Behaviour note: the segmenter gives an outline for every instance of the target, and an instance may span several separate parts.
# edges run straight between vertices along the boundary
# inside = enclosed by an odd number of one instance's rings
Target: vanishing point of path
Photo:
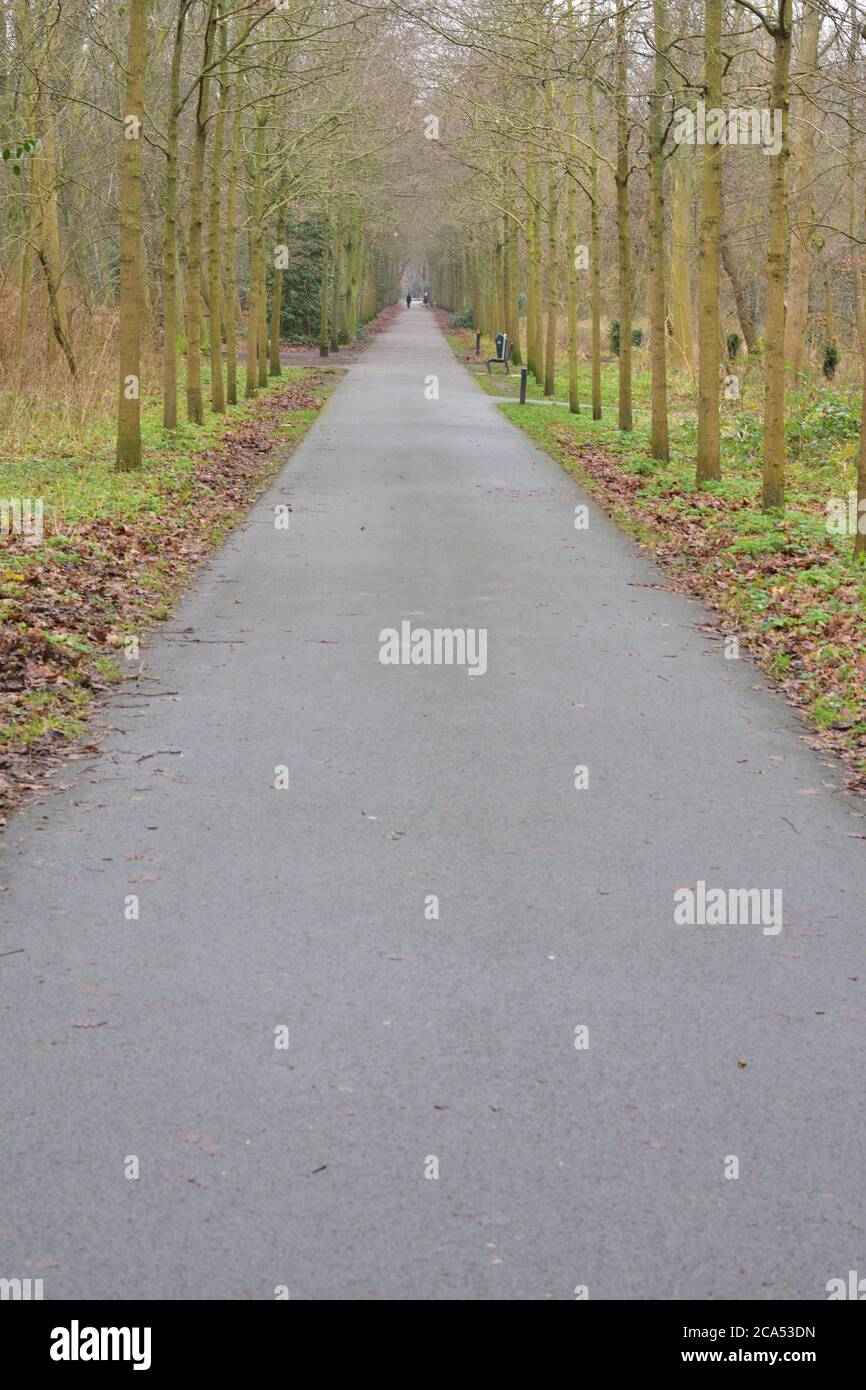
[[[66,769],[67,789],[11,819],[3,857],[0,946],[3,1021],[0,1276],[44,1278],[45,1298],[270,1298],[284,1285],[293,1299],[571,1299],[580,1285],[594,1298],[824,1298],[826,1281],[866,1267],[861,1135],[866,1009],[864,826],[836,768],[803,745],[803,725],[746,660],[730,661],[701,628],[702,606],[658,588],[659,573],[593,504],[587,531],[573,526],[580,489],[508,422],[457,363],[428,313],[415,305],[361,357],[278,478],[145,651],[143,673],[108,705],[104,756]],[[382,665],[379,632],[409,618],[415,627],[487,629],[488,667]],[[783,890],[783,927],[674,925],[674,892],[696,885]],[[273,524],[278,503],[293,507],[288,531]],[[436,374],[440,398],[425,399],[425,378]],[[589,788],[575,789],[575,767],[588,768]],[[277,767],[288,768],[289,790],[274,788]]]

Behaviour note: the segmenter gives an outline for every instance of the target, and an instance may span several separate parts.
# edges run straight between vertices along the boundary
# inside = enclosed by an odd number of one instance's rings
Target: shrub
[[[610,321],[609,330],[609,345],[611,353],[616,356],[619,356],[620,344],[620,321],[615,319]],[[633,347],[641,347],[643,343],[643,331],[639,327],[632,330],[631,338]]]
[[[813,450],[821,450],[830,441],[842,442],[856,438],[859,433],[860,422],[859,413],[847,398],[835,392],[828,391],[813,401],[804,403],[795,403],[785,428],[786,443],[791,452],[798,456]]]

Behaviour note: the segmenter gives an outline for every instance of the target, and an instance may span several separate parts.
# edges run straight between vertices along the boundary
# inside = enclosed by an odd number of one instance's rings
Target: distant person
[[[411,293],[407,293],[406,298],[406,303],[407,309],[411,307],[412,298]]]
[[[428,306],[429,302],[429,294],[426,290],[423,295],[423,304]]]

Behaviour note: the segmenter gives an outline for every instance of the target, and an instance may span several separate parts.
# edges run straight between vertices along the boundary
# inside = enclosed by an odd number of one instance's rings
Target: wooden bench
[[[486,360],[487,373],[492,375],[491,368],[492,364],[502,364],[505,368],[505,374],[510,374],[510,363],[513,352],[513,344],[509,341],[506,347],[506,352],[504,357],[494,357]]]

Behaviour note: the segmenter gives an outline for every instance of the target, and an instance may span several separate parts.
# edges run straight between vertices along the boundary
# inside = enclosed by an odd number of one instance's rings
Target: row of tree
[[[445,5],[429,23],[447,43],[428,100],[442,113],[436,147],[451,158],[440,162],[441,195],[450,221],[429,251],[435,299],[448,307],[471,306],[477,328],[509,332],[516,355],[551,396],[561,319],[568,345],[570,406],[577,411],[580,324],[590,318],[591,414],[600,417],[604,313],[618,321],[618,425],[632,429],[633,330],[636,308],[647,324],[651,375],[651,454],[662,461],[669,456],[669,375],[694,376],[698,397],[697,485],[720,478],[720,405],[724,393],[736,396],[744,371],[763,385],[763,506],[770,511],[785,505],[785,394],[803,385],[820,362],[834,368],[839,355],[866,365],[863,289],[864,203],[864,12],[858,4],[815,0],[529,0],[517,10],[504,0]],[[861,447],[860,497],[866,496],[866,431]]]
[[[591,373],[589,409],[601,416],[605,321],[618,340],[618,427],[633,428],[633,338],[640,323],[649,343],[652,456],[668,458],[671,385],[697,398],[696,481],[700,487],[721,476],[721,405],[745,377],[759,383],[763,415],[763,506],[770,511],[784,506],[786,404],[818,368],[866,371],[864,311],[864,14],[856,0],[605,0],[445,0],[434,8],[409,0],[130,0],[124,9],[94,0],[0,0],[0,18],[10,57],[0,88],[0,123],[6,168],[0,218],[0,288],[14,287],[15,338],[4,369],[25,371],[39,353],[74,376],[90,324],[119,361],[117,467],[139,467],[143,354],[158,351],[164,426],[177,427],[179,383],[192,423],[236,400],[241,387],[251,397],[278,367],[287,285],[314,285],[319,351],[335,350],[396,293],[405,266],[427,264],[438,303],[471,311],[478,329],[508,332],[516,354],[552,396],[560,342],[567,346],[569,404],[581,409],[578,365],[585,350]],[[866,500],[866,429],[857,489]],[[310,294],[302,315],[294,301],[287,321],[310,320]]]
[[[179,388],[185,388],[185,418],[199,424],[207,407],[219,413],[278,374],[284,284],[315,245],[320,350],[337,349],[396,295],[399,276],[399,142],[408,127],[406,83],[395,61],[401,50],[401,19],[356,5],[306,0],[129,0],[123,8],[97,0],[3,0],[0,17],[9,56],[0,95],[6,162],[0,223],[0,271],[4,288],[16,285],[16,331],[5,370],[27,373],[39,358],[62,361],[71,377],[79,372],[78,343],[102,323],[97,311],[109,310],[105,347],[118,356],[117,468],[140,467],[143,351],[154,343],[159,354],[164,427],[177,428]]]

